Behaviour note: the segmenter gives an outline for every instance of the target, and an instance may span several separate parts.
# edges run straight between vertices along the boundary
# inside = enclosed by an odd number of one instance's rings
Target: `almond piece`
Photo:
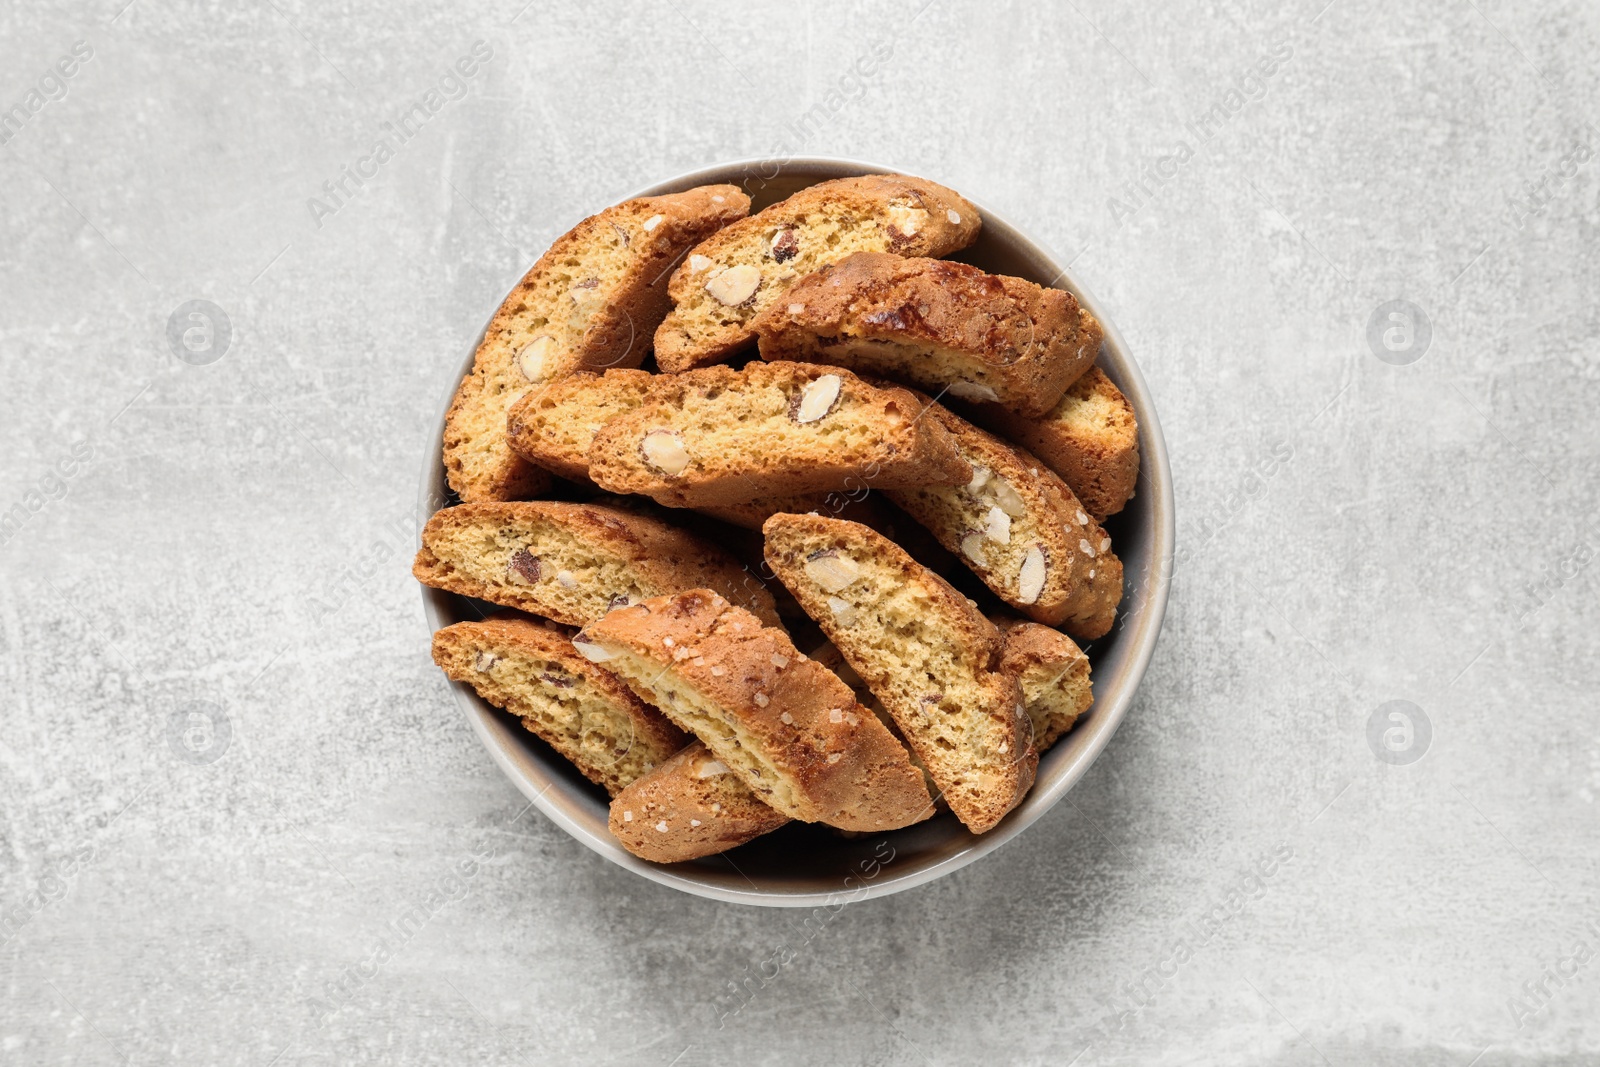
[[[541,335],[532,339],[520,349],[515,358],[516,364],[524,377],[530,382],[541,382],[551,369],[550,358],[554,353],[557,346],[554,338],[548,335]]]
[[[891,203],[887,209],[890,226],[906,239],[914,236],[928,219],[928,212],[920,207],[914,207],[906,203]]]
[[[844,599],[834,596],[829,596],[827,602],[830,610],[839,624],[846,627],[854,625],[856,619],[856,607]]]
[[[1011,539],[1011,516],[999,506],[991,506],[986,519],[986,534],[989,539],[1000,544],[1009,544]]]
[[[759,268],[749,264],[741,264],[723,270],[710,279],[705,286],[706,291],[721,303],[728,306],[736,306],[742,304],[753,296],[759,286],[761,278]]]
[[[824,374],[806,385],[792,409],[792,415],[796,422],[806,424],[820,420],[832,411],[840,396],[842,383],[840,376],[833,374]]]
[[[770,254],[776,262],[782,263],[795,257],[798,252],[798,241],[795,230],[791,228],[781,228],[772,234],[770,240]]]
[[[807,576],[827,593],[832,594],[837,593],[851,584],[860,577],[860,568],[856,561],[848,556],[841,555],[836,552],[826,552],[805,561],[804,570]]]
[[[1033,604],[1037,602],[1044,588],[1048,569],[1047,559],[1043,547],[1036,545],[1029,549],[1020,567],[1018,581],[1018,598],[1024,604]]]
[[[683,442],[681,434],[672,429],[654,429],[645,434],[640,445],[640,451],[643,458],[651,467],[670,477],[679,476],[692,462]]]
[[[575,637],[572,642],[573,647],[590,662],[600,663],[608,661],[615,657],[615,653],[598,644],[589,642]]]
[[[975,564],[986,565],[985,550],[985,534],[981,531],[973,530],[965,533],[962,538],[960,545],[962,553]]]
[[[987,487],[989,494],[997,505],[1011,518],[1020,518],[1026,515],[1026,506],[1022,498],[1012,486],[1002,478],[994,478]]]
[[[575,285],[567,292],[579,314],[588,315],[605,304],[604,295],[600,288],[598,278],[588,278]]]
[[[508,560],[507,573],[507,581],[513,584],[536,584],[541,578],[541,560],[524,548],[514,552]]]
[[[961,399],[977,401],[998,401],[998,394],[990,386],[980,383],[964,381],[951,382],[947,387],[946,391],[950,394]]]

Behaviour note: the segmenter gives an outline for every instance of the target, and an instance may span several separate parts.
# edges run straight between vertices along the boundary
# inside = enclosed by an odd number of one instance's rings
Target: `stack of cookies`
[[[741,189],[718,185],[625,202],[581,222],[538,260],[496,314],[448,413],[443,453],[456,503],[427,522],[413,570],[419,581],[504,609],[436,632],[433,657],[444,671],[514,717],[612,797],[610,828],[632,854],[668,864],[723,852],[795,820],[856,832],[893,831],[947,811],[975,835],[991,829],[1027,795],[1042,752],[1067,732],[1092,703],[1089,660],[1078,644],[1109,633],[1122,595],[1122,566],[1101,523],[1131,498],[1140,463],[1131,405],[1096,365],[1102,327],[1069,293],[940,258],[971,246],[982,227],[978,209],[950,189],[907,175],[877,175],[818,183],[753,215]]]

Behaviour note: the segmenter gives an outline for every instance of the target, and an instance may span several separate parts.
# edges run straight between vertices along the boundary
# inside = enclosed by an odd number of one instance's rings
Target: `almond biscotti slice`
[[[846,366],[865,374],[882,375],[958,397],[989,401],[1028,416],[1044,415],[1096,358],[1099,337],[1087,335],[1076,299],[1066,291],[1044,288],[1020,278],[988,274],[975,267],[943,260],[861,252],[822,268],[796,283],[752,321],[763,359],[800,360]]]
[[[610,370],[601,375],[581,372],[530,391],[513,408],[507,421],[511,445],[526,460],[573,481],[589,481],[588,452],[598,431],[612,418],[640,407],[651,395],[652,386],[664,378],[635,370]],[[734,504],[702,506],[695,509],[725,522],[758,531],[772,513],[821,511],[855,517],[877,510],[866,502],[869,491],[864,487],[850,491],[819,492],[771,497]]]
[[[722,360],[753,339],[752,319],[779,299],[792,283],[826,264],[860,251],[889,252],[909,256],[942,256],[966,247],[976,240],[981,224],[977,208],[953,191],[929,181],[905,175],[872,175],[817,183],[733,225],[697,246],[672,276],[669,287],[674,306],[655,333],[654,353],[663,371],[678,372]]]
[[[530,389],[511,407],[506,425],[511,449],[528,462],[568,479],[585,482],[588,478],[588,451],[598,430],[613,417],[634,410],[647,400],[655,376],[641,370],[613,369],[600,374],[583,371]]]
[[[1068,636],[1041,624],[1004,615],[990,615],[991,619],[1005,636],[1005,649],[1001,662],[1001,668],[1017,677],[1022,689],[1025,706],[1032,721],[1035,746],[1042,754],[1071,728],[1078,718],[1093,702],[1089,659]]]
[[[589,481],[588,453],[599,430],[613,418],[638,408],[651,396],[652,383],[660,382],[662,377],[635,370],[611,370],[602,375],[582,372],[530,391],[513,407],[507,423],[512,448],[526,460],[572,481]],[[770,515],[783,511],[809,511],[829,506],[836,494],[820,492],[767,498],[722,506],[703,506],[695,510],[728,523],[757,531]],[[638,503],[638,497],[617,497]]]
[[[765,526],[767,563],[888,710],[959,820],[976,834],[990,829],[1021,800],[1034,780],[1038,756],[1030,742],[1031,726],[1017,679],[1002,669],[1003,639],[995,626],[938,575],[917,563],[894,543],[859,523],[810,515],[776,515]]]
[[[590,477],[609,492],[645,494],[664,504],[679,507],[719,506],[806,492],[921,485],[960,485],[970,479],[970,472],[938,420],[920,418],[921,402],[907,390],[870,384],[841,368],[786,362],[754,362],[739,370],[719,366],[659,377],[646,404],[607,422],[595,437],[589,456]]]
[[[1004,601],[1036,622],[1063,626],[1071,636],[1096,639],[1111,630],[1122,594],[1122,566],[1102,528],[1085,512],[1065,483],[1037,459],[959,418],[931,401],[924,421],[937,421],[949,431],[975,473],[967,485],[954,488],[934,486],[885,491],[891,500],[924,526]]]
[[[610,807],[609,829],[628,851],[641,858],[658,863],[682,862],[726,851],[786,825],[791,820],[764,802],[702,743],[697,740],[617,794]]]
[[[798,652],[784,630],[770,626],[707,589],[654,598],[610,612],[574,637],[574,648],[622,678],[635,692],[700,740],[769,806],[792,818],[853,830],[888,830],[910,825],[932,814],[931,799],[906,750],[836,676]]]
[[[672,526],[646,516],[591,504],[540,501],[467,504],[439,511],[426,523],[412,572],[424,584],[540,615],[566,625],[582,626],[599,618],[614,606],[684,589],[711,588],[754,612],[767,622],[778,623],[773,598],[761,580],[723,551]]]
[[[462,381],[445,421],[444,454],[449,484],[465,502],[528,498],[548,485],[548,475],[511,452],[506,433],[507,412],[530,387],[576,371],[638,366],[649,349],[652,334],[668,310],[666,280],[674,263],[685,251],[725,225],[748,215],[749,198],[735,186],[719,185],[627,201],[584,220],[563,236],[535,263],[494,316],[477,351],[472,373]]]
[[[517,716],[525,727],[574,764],[583,775],[616,796],[631,783],[658,768],[690,741],[683,733],[613,676],[575,652],[567,634],[547,624],[512,616],[497,616],[481,621],[459,622],[434,633],[432,657],[451,679],[468,684],[488,702]]]
[[[1121,511],[1134,494],[1140,466],[1137,420],[1131,403],[1099,367],[1092,367],[1069,388],[1058,403],[1040,419],[1028,419],[992,404],[975,405],[974,419],[1031,451],[1067,483],[1088,513],[1099,521]]]

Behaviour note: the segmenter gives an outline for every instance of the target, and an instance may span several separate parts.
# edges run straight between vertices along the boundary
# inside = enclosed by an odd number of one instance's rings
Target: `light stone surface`
[[[1595,133],[1600,8],[1579,2],[1131,4],[908,3],[756,7],[684,0],[648,4],[200,4],[178,0],[55,1],[0,9],[0,107],[23,106],[0,154],[0,513],[26,513],[0,549],[0,1056],[14,1064],[888,1064],[1577,1065],[1600,1058],[1600,758],[1596,594],[1600,381]],[[1124,332],[1158,400],[1176,479],[1180,557],[1165,631],[1136,705],[1107,753],[1059,808],[993,857],[919,890],[817,916],[709,903],[628,876],[531,812],[482,751],[433,666],[409,562],[419,458],[464,346],[518,275],[557,233],[636,187],[717,160],[794,153],[860,156],[937,178],[1016,220],[1067,258]],[[337,210],[316,220],[308,203],[480,39],[493,57]],[[1390,700],[1411,701],[1432,725],[1426,755],[1406,766],[1377,759],[1368,721]],[[1367,336],[1375,309],[1402,298],[1429,316],[1432,340],[1409,364],[1379,360]],[[175,358],[168,319],[190,299],[223,308],[232,337],[206,366]],[[393,924],[441,888],[450,895],[417,930]],[[94,52],[64,83],[49,74],[79,40]]]

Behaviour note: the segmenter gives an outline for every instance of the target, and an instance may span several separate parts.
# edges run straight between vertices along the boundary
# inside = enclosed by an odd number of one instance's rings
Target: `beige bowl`
[[[824,827],[795,823],[724,855],[666,866],[647,863],[626,852],[607,832],[608,797],[509,716],[483,701],[466,684],[452,683],[457,701],[496,763],[542,813],[593,851],[641,876],[696,895],[745,904],[794,907],[834,904],[899,892],[953,872],[1010,841],[1059,802],[1108,743],[1130,705],[1158,638],[1167,599],[1174,542],[1174,516],[1170,469],[1157,417],[1144,381],[1114,324],[1050,253],[980,204],[984,227],[977,243],[955,257],[987,270],[1066,288],[1100,320],[1106,332],[1099,365],[1129,398],[1139,419],[1142,468],[1136,497],[1106,525],[1125,568],[1126,591],[1115,630],[1089,647],[1096,701],[1078,726],[1041,758],[1035,786],[1020,805],[989,833],[975,837],[948,814],[904,830],[847,839]],[[832,178],[889,172],[893,169],[840,158],[736,161],[673,177],[633,195],[656,195],[719,182],[742,185],[757,211],[809,185]],[[457,502],[447,487],[441,452],[444,414],[459,379],[469,373],[481,332],[470,347],[443,403],[422,472],[418,525],[439,508]],[[477,615],[462,597],[423,587],[426,614],[431,630]]]

